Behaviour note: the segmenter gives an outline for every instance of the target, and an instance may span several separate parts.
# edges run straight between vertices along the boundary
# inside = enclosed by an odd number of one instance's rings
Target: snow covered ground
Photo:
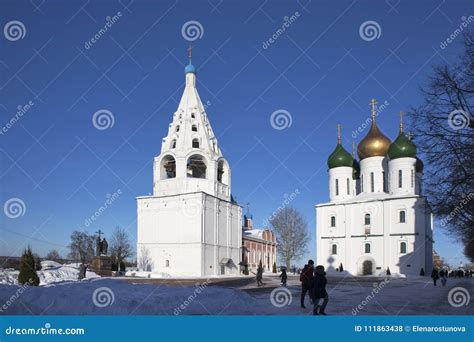
[[[63,265],[53,261],[46,260],[41,262],[42,269],[37,272],[40,281],[40,285],[45,285],[57,282],[68,281],[77,281],[79,272],[79,264],[69,264]],[[10,269],[0,269],[0,284],[14,285],[18,285],[18,270]],[[88,278],[95,278],[99,276],[96,273],[88,271],[85,276]]]
[[[88,279],[78,282],[60,282],[38,287],[28,287],[18,295],[18,285],[0,285],[0,305],[4,304],[0,314],[90,315],[124,315],[128,314],[143,315],[310,315],[311,311],[308,298],[306,298],[307,309],[301,309],[299,303],[300,289],[298,277],[290,276],[287,289],[279,287],[279,279],[274,276],[264,276],[265,288],[257,288],[253,282],[242,282],[241,278],[232,281],[215,283],[198,280],[193,284],[189,281],[181,283],[163,284],[163,279],[150,284],[134,283],[133,279],[100,278]],[[331,315],[437,315],[441,314],[456,315],[474,315],[474,279],[449,279],[446,287],[439,286],[434,287],[429,278],[393,278],[385,281],[381,278],[364,278],[358,277],[330,278],[328,288],[330,298],[327,313]],[[464,288],[471,300],[458,308],[451,305],[448,300],[448,292],[455,287]]]

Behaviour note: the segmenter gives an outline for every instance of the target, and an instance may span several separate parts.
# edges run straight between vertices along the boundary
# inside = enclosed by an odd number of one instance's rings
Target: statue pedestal
[[[101,255],[99,256],[95,256],[92,261],[92,265],[91,270],[101,276],[112,276],[112,261],[111,257],[105,255]]]

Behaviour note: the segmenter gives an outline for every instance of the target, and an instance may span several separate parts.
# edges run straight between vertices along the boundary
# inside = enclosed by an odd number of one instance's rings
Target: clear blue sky
[[[454,61],[460,49],[459,38],[442,50],[440,46],[473,11],[470,1],[335,1],[122,1],[2,1],[0,5],[1,28],[13,20],[21,21],[26,31],[24,38],[0,35],[0,116],[2,127],[15,115],[18,106],[33,102],[33,106],[1,136],[1,204],[12,198],[20,198],[27,206],[23,216],[11,219],[2,213],[0,221],[0,255],[18,255],[28,242],[40,256],[56,247],[65,255],[70,233],[76,229],[85,229],[91,233],[101,228],[108,236],[117,224],[129,230],[134,240],[136,235],[136,196],[150,194],[152,190],[152,159],[159,154],[162,140],[182,92],[188,42],[182,35],[183,23],[196,20],[202,27],[202,35],[191,43],[194,47],[193,62],[198,69],[198,87],[203,102],[209,101],[207,111],[224,153],[232,168],[232,192],[240,204],[250,203],[258,227],[297,188],[300,193],[292,203],[308,220],[311,236],[315,235],[314,205],[328,200],[326,159],[336,144],[336,123],[342,123],[343,144],[350,150],[352,134],[370,115],[368,103],[372,97],[390,103],[378,119],[381,128],[392,140],[398,131],[398,112],[421,103],[419,87],[425,83],[433,65]],[[460,244],[442,235],[437,224],[435,249],[449,261],[458,264],[463,259]],[[92,123],[94,113],[102,109],[110,110],[114,118],[114,126],[104,130],[97,130]],[[270,123],[270,114],[279,109],[289,111],[292,125],[284,130],[275,130]],[[119,188],[122,193],[92,225],[85,227],[85,221]],[[380,28],[378,39],[363,40],[358,29],[365,21],[375,21]],[[85,46],[106,24],[106,17],[115,15],[122,14],[95,43]],[[308,257],[316,255],[314,238],[310,241]],[[277,33],[285,19],[293,17],[283,33]],[[366,132],[356,138],[357,144]],[[277,39],[268,44],[273,34]]]

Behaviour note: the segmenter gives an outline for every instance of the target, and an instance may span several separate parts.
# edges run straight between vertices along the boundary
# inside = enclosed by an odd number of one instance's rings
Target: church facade
[[[359,161],[344,149],[340,140],[340,131],[338,127],[338,141],[335,149],[328,159],[329,177],[329,202],[316,205],[317,246],[317,262],[329,269],[341,268],[354,275],[385,275],[389,269],[390,274],[419,275],[422,269],[427,274],[432,270],[433,221],[430,206],[422,192],[423,163],[416,155],[416,147],[403,130],[402,116],[400,120],[400,133],[393,143],[381,132],[376,123],[375,100],[372,100],[372,124],[367,136],[358,144]]]
[[[185,88],[177,109],[168,128],[168,132],[162,141],[161,153],[153,160],[153,195],[137,197],[137,260],[148,259],[150,272],[160,272],[173,276],[210,276],[239,274],[239,262],[242,239],[242,208],[233,201],[231,194],[231,170],[219,147],[218,142],[196,88],[196,70],[189,55],[189,63],[185,69]]]

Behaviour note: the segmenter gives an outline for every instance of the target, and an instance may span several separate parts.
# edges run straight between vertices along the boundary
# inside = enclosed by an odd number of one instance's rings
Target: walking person
[[[304,267],[300,275],[300,279],[302,287],[301,297],[300,300],[301,304],[301,308],[306,308],[304,304],[305,297],[307,292],[311,301],[312,299],[311,292],[310,292],[313,286],[313,282],[314,278],[313,273],[314,265],[314,261],[310,259],[306,265]]]
[[[257,286],[260,287],[260,286],[264,286],[263,279],[263,268],[261,263],[257,269],[256,278],[257,282]]]
[[[314,307],[313,312],[314,315],[326,315],[325,311],[328,301],[328,294],[326,290],[327,281],[325,269],[323,265],[319,265],[315,267],[314,276],[314,283],[312,291]]]
[[[286,287],[287,285],[287,275],[286,268],[282,268],[280,276],[281,280],[281,285]]]
[[[432,280],[433,278],[433,283],[435,287],[437,285],[437,281],[439,278],[439,273],[437,269],[433,269],[431,275]]]
[[[439,275],[441,279],[442,286],[446,286],[447,280],[447,271],[443,270],[442,269],[439,273]]]

